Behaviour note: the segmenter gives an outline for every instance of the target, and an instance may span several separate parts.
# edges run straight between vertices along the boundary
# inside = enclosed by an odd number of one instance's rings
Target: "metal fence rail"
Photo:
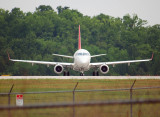
[[[0,110],[9,110],[24,109],[33,109],[37,108],[35,109],[46,108],[57,108],[64,107],[62,108],[69,107],[75,107],[90,106],[94,106],[101,105],[99,106],[106,105],[121,105],[136,104],[149,104],[160,103],[160,99],[153,99],[145,100],[147,99],[142,99],[140,100],[126,100],[110,101],[98,101],[82,102],[78,102],[72,103],[74,102],[68,103],[61,103],[45,104],[32,105],[16,106],[0,106]]]
[[[16,94],[36,94],[51,93],[70,93],[74,91],[73,90],[70,90],[66,91],[50,91],[36,92],[20,92],[6,93],[0,93],[0,95],[6,95],[11,94],[9,95]],[[123,88],[119,89],[101,89],[87,90],[75,90],[74,92],[92,92],[105,91],[117,91],[130,90],[131,88]],[[160,86],[155,86],[157,87],[146,87],[132,88],[132,89],[132,90],[147,89],[153,89],[160,88]]]
[[[149,104],[160,103],[160,99],[147,99],[133,100],[132,97],[132,92],[133,90],[148,89],[159,89],[160,87],[160,86],[150,87],[141,87],[133,88],[136,81],[135,79],[134,81],[130,88],[111,89],[101,89],[83,90],[76,90],[76,89],[78,85],[78,81],[76,84],[73,89],[74,90],[62,91],[51,91],[33,92],[11,92],[13,88],[14,84],[12,86],[9,92],[10,93],[0,93],[0,96],[7,95],[8,95],[8,106],[0,106],[0,111],[3,110],[8,110],[8,111],[10,115],[10,110],[23,109],[34,109],[45,108],[49,108],[72,107],[73,109],[73,117],[75,117],[75,107],[90,106],[95,106],[100,105],[98,106],[113,105],[129,105],[130,103],[130,117],[132,117],[132,104]],[[47,93],[73,93],[73,102],[67,103],[62,103],[44,104],[32,105],[16,106],[10,105],[10,95],[21,94],[45,94]],[[130,93],[130,99],[128,100],[104,101],[99,101],[79,102],[75,102],[75,93],[78,92],[99,92],[101,91],[129,91]]]

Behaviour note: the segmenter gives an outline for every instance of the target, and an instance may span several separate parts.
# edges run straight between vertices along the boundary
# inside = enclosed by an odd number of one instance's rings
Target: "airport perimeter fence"
[[[160,115],[160,96],[159,98],[160,92],[160,86],[152,87],[142,87],[134,88],[135,80],[131,86],[130,88],[110,89],[105,89],[83,90],[76,90],[76,89],[78,85],[78,81],[73,89],[74,90],[62,91],[55,91],[33,92],[25,92],[21,93],[17,92],[12,93],[12,89],[14,88],[14,83],[12,86],[9,92],[10,93],[0,93],[1,99],[3,102],[2,98],[8,98],[8,102],[2,103],[0,107],[0,116],[7,117],[14,117],[18,116],[29,117],[42,117],[50,116],[61,117],[111,117],[109,116],[116,117],[159,117]],[[22,106],[16,106],[15,103],[15,98],[17,94],[23,94],[24,96],[24,105]],[[154,90],[157,89],[159,90]]]

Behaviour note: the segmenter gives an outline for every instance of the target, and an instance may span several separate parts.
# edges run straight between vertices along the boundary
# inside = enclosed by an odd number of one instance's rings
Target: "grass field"
[[[0,93],[8,93],[12,85],[14,85],[12,92],[25,92],[52,91],[73,90],[77,82],[79,83],[76,90],[97,89],[111,89],[126,88],[130,88],[134,80],[100,80],[96,79],[92,80],[91,79],[87,80],[68,80],[46,79],[39,79],[35,80],[0,80]],[[104,106],[82,107],[76,107],[76,111],[75,116],[78,117],[111,117],[109,116],[116,117],[130,117],[130,105],[115,105],[113,106]],[[129,91],[104,91],[102,92],[76,92],[75,97],[75,102],[84,101],[89,101],[110,100],[116,100],[129,99],[130,95]],[[29,117],[44,117],[48,116],[61,117],[72,117],[73,112],[72,108],[52,108],[48,109],[38,109],[18,110],[10,111],[10,115],[14,117],[18,116]],[[24,105],[29,104],[42,104],[47,103],[68,102],[72,102],[73,98],[71,93],[52,93],[47,94],[24,94]],[[133,105],[133,115],[137,117],[156,117],[160,116],[160,104],[142,104],[140,105]],[[133,90],[133,99],[160,99],[160,89],[144,89],[142,90]],[[137,80],[134,87],[143,87],[160,86],[160,80]],[[0,96],[0,106],[4,105],[8,105],[8,95],[4,96]],[[11,94],[11,105],[16,105],[16,96]],[[7,110],[5,111],[0,111],[0,117],[10,116]]]

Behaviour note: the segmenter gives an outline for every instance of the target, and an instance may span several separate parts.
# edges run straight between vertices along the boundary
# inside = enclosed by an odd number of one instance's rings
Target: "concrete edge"
[[[0,80],[3,79],[160,79],[160,76],[0,76]]]

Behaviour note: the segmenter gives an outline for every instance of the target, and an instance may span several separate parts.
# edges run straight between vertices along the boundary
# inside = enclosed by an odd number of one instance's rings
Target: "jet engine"
[[[64,69],[62,65],[56,65],[54,68],[54,72],[58,74],[61,74],[62,73]]]
[[[103,74],[105,74],[109,72],[109,67],[106,65],[101,65],[100,68],[100,72]]]

